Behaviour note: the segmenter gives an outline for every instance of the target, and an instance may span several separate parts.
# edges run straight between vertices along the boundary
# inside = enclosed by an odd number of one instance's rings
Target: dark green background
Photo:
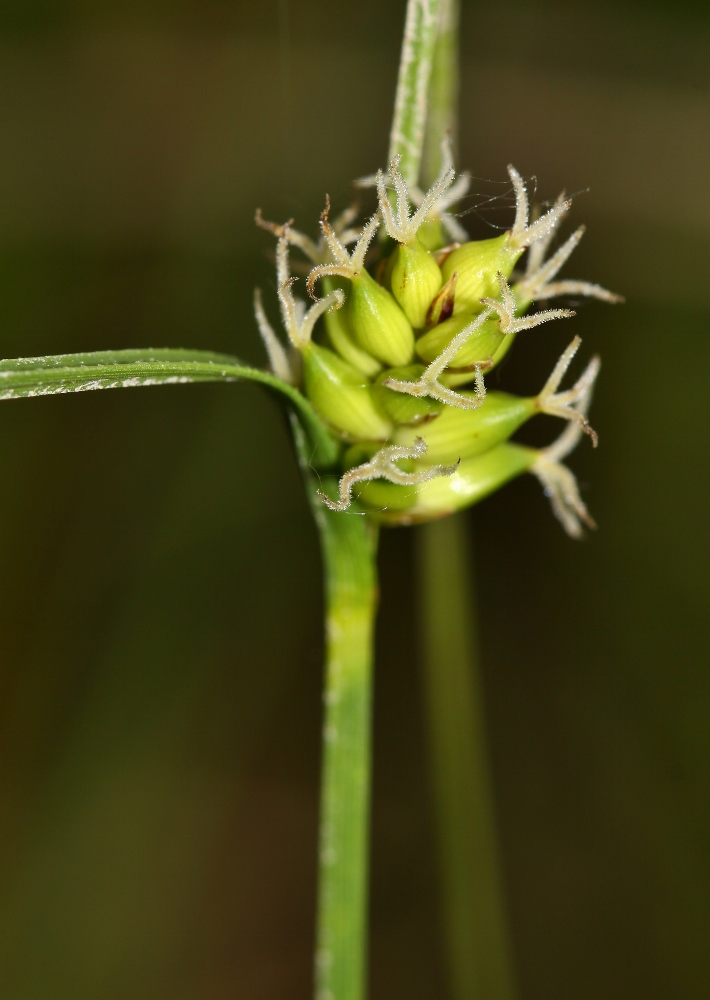
[[[572,461],[601,530],[581,545],[566,539],[532,477],[516,482],[473,512],[487,705],[510,913],[523,1000],[705,1000],[710,989],[710,671],[708,667],[708,417],[710,202],[710,27],[705,3],[464,4],[461,161],[475,173],[467,220],[479,237],[511,220],[507,162],[536,179],[540,199],[580,191],[571,218],[589,230],[566,275],[603,282],[628,296],[625,307],[584,304],[575,320],[522,337],[499,382],[513,391],[535,392],[573,331],[604,361],[592,418],[602,443],[595,454],[585,441]],[[321,604],[317,548],[281,416],[257,390],[234,385],[181,387],[27,400],[0,406],[0,994],[4,1000],[296,1000],[310,993],[320,712]],[[6,0],[0,8],[0,356],[116,347],[195,345],[264,362],[249,307],[255,282],[272,294],[271,241],[252,225],[253,209],[312,228],[325,191],[344,205],[351,179],[383,165],[404,3],[340,2]],[[372,940],[372,1000],[445,997],[416,659],[412,532],[392,531],[382,539],[383,594],[376,693]],[[541,421],[531,439],[546,441],[556,428]]]

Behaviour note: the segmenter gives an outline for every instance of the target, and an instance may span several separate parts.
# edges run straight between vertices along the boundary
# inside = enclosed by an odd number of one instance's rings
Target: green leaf
[[[267,372],[244,365],[233,357],[204,351],[161,349],[142,349],[98,352],[5,360],[0,361],[0,400],[102,389],[200,382],[249,380],[263,385],[280,396],[297,415],[307,435],[313,452],[312,461],[316,466],[325,467],[334,465],[338,457],[338,445],[305,397],[296,389]]]

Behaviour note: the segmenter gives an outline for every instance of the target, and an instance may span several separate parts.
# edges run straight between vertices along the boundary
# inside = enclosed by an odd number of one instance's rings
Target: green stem
[[[422,186],[426,189],[433,183],[441,168],[441,142],[447,131],[451,136],[455,153],[457,126],[457,115],[459,84],[458,61],[459,0],[439,0],[438,29],[432,60],[428,97],[428,112],[422,158]]]
[[[371,689],[373,630],[377,601],[375,560],[376,536],[363,516],[345,516],[326,512],[320,527],[324,558],[327,608],[326,615],[326,656],[324,750],[321,807],[316,983],[316,996],[321,1000],[362,1000],[366,994],[367,898],[371,753]]]
[[[390,138],[389,158],[400,154],[400,171],[408,183],[417,183],[418,179],[427,119],[427,98],[433,58],[439,24],[439,11],[442,0],[408,0],[393,119]]]
[[[475,599],[469,566],[470,550],[464,515],[455,515],[422,527],[418,532],[420,621],[422,629],[424,695],[437,830],[440,877],[448,963],[453,1000],[512,1000],[515,994],[505,916],[486,743],[480,673],[478,668]]]
[[[377,605],[377,581],[376,568],[377,529],[363,516],[356,512],[345,515],[328,511],[316,495],[300,424],[293,418],[294,437],[320,538],[324,565],[326,608],[326,662],[319,856],[319,883],[316,966],[316,1000],[364,1000],[366,993],[367,916],[371,766],[371,702],[374,623]],[[417,181],[426,124],[426,99],[436,34],[439,0],[408,0],[407,13],[389,155],[402,154],[401,169],[406,179]],[[325,488],[336,489],[335,480]]]
[[[377,528],[359,512],[335,513],[328,510],[316,497],[316,486],[337,495],[337,481],[327,479],[315,484],[309,469],[309,455],[299,423],[293,418],[294,437],[320,539],[324,566],[326,651],[322,772],[319,847],[319,886],[315,980],[317,1000],[364,1000],[366,993],[367,923],[371,765],[371,723],[373,636],[378,597],[376,564]]]

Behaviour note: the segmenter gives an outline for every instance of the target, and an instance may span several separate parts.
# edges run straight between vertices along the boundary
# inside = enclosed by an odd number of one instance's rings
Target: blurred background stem
[[[465,514],[457,514],[422,527],[417,532],[419,595],[425,716],[438,849],[438,863],[447,963],[453,1000],[512,1000],[515,992],[498,850],[488,757],[478,649],[477,619],[471,543]],[[434,47],[428,95],[428,114],[422,158],[422,185],[425,189],[433,182],[441,167],[440,143],[447,130],[456,148],[459,78],[458,63],[459,0],[440,0],[436,43]]]
[[[446,954],[453,1000],[511,1000],[515,994],[498,855],[477,650],[476,602],[472,577],[471,546],[464,515],[456,514],[418,529],[419,618],[421,625],[424,704],[438,845],[438,860]]]

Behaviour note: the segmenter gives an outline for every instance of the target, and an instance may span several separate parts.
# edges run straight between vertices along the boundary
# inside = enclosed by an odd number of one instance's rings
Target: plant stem
[[[332,513],[317,499],[316,486],[337,494],[337,481],[326,479],[316,484],[311,473],[310,455],[303,430],[294,416],[291,421],[297,451],[320,540],[324,567],[326,658],[325,668],[323,745],[319,845],[319,872],[315,990],[316,1000],[364,1000],[366,992],[367,925],[371,767],[371,723],[373,636],[378,599],[376,560],[378,528],[360,513]]]
[[[424,698],[435,808],[447,954],[453,1000],[512,1000],[515,994],[505,918],[486,745],[480,676],[476,655],[477,643],[474,593],[469,569],[470,551],[464,515],[455,515],[422,527],[418,533],[420,620],[422,624]]]
[[[400,170],[407,183],[417,184],[426,127],[429,84],[439,22],[439,11],[442,0],[408,0],[393,119],[390,137],[389,160],[398,153],[401,157]]]
[[[357,512],[345,515],[328,511],[317,497],[301,424],[292,416],[295,442],[313,513],[319,531],[324,565],[326,609],[326,663],[319,852],[319,878],[315,983],[317,1000],[364,1000],[366,992],[367,919],[371,766],[371,704],[374,620],[377,606],[376,527]],[[427,93],[436,34],[439,0],[408,0],[407,14],[389,155],[402,154],[401,172],[411,181],[417,179],[425,133]]]
[[[373,628],[377,602],[375,558],[376,532],[362,516],[325,512],[320,527],[324,559],[327,607],[326,616],[326,663],[323,777],[322,781],[319,870],[320,874],[317,942],[316,995],[319,1000],[363,1000],[366,990],[367,922],[371,756],[371,691]]]
[[[459,0],[439,0],[438,24],[437,35],[433,53],[428,94],[428,109],[422,157],[422,186],[426,189],[433,183],[441,167],[441,141],[448,131],[456,152],[457,115],[459,86],[458,57]]]

